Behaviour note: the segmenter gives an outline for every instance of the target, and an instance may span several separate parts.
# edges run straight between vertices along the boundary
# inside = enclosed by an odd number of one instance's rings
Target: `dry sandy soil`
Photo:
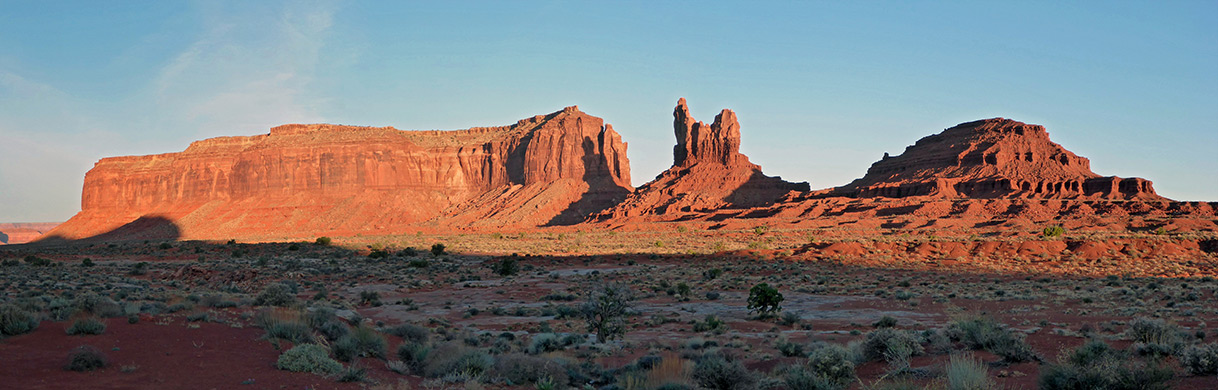
[[[665,230],[628,232],[553,230],[498,234],[422,235],[342,238],[327,246],[311,243],[129,242],[7,246],[0,248],[0,285],[3,304],[41,319],[34,331],[0,337],[0,387],[25,389],[98,388],[268,389],[329,388],[546,388],[537,378],[558,378],[557,388],[698,389],[698,364],[709,356],[725,356],[756,380],[744,388],[785,389],[788,370],[809,364],[806,355],[829,345],[845,347],[855,365],[848,389],[944,388],[951,357],[970,353],[997,387],[1031,390],[1074,349],[1094,338],[1122,351],[1127,368],[1162,367],[1171,372],[1168,388],[1207,389],[1218,387],[1218,376],[1191,374],[1178,353],[1194,345],[1212,345],[1218,336],[1207,324],[1218,321],[1218,261],[1211,236],[1138,233],[1071,235],[1045,239],[1032,232],[1003,236],[935,237],[926,232],[851,237],[823,230],[696,230],[674,224]],[[341,363],[356,381],[276,368],[279,357],[302,340],[269,331],[286,323],[302,325],[301,335],[331,349],[338,358],[344,331],[370,335],[372,347]],[[623,338],[602,343],[590,334],[580,310],[590,294],[605,285],[624,287],[632,296]],[[748,309],[749,290],[765,282],[783,294],[781,314],[764,319]],[[964,331],[969,324],[997,324],[991,335],[1030,347],[1022,358],[1005,358],[1021,346],[975,346]],[[889,327],[918,346],[912,351],[868,359],[869,339],[881,340]],[[94,346],[109,359],[107,367],[83,372],[65,370],[71,352],[80,345]],[[431,353],[418,366],[400,362],[399,345],[429,345]],[[1166,334],[1160,344],[1139,343],[1134,323],[1155,325]],[[99,335],[67,335],[75,321],[99,319],[106,327]],[[265,292],[284,285],[292,301],[274,307]],[[495,271],[506,259],[518,268],[507,276]],[[444,255],[429,251],[436,242],[447,246]]]

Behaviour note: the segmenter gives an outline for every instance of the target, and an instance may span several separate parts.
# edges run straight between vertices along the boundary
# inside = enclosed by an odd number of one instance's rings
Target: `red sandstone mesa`
[[[929,196],[945,198],[1001,198],[1167,200],[1155,194],[1150,181],[1139,178],[1102,177],[1091,171],[1089,160],[1076,155],[1050,140],[1044,127],[1002,118],[994,118],[960,124],[935,135],[922,138],[898,156],[890,157],[885,153],[884,158],[872,165],[865,176],[831,192],[834,196],[867,197]]]
[[[618,228],[671,221],[700,221],[716,229],[772,224],[839,229],[974,229],[1029,230],[1050,222],[1071,228],[1217,230],[1214,202],[1174,202],[1155,194],[1149,180],[1100,176],[1090,170],[1089,161],[1050,141],[1045,128],[1000,118],[964,123],[919,140],[900,155],[875,162],[864,177],[844,186],[811,192],[807,183],[793,183],[767,176],[740,151],[741,127],[734,112],[724,108],[710,125],[692,118],[683,97],[674,110],[673,166],[648,183],[632,190],[626,145],[612,127],[574,107],[518,121],[515,125],[452,131],[400,131],[395,129],[330,125],[283,125],[259,136],[214,138],[193,143],[182,153],[102,159],[85,177],[81,212],[45,236],[75,239],[103,235],[97,239],[142,239],[157,238],[269,240],[323,235],[388,234],[429,231],[524,229],[585,222]]]
[[[174,224],[179,238],[243,238],[307,237],[332,232],[339,234],[403,232],[413,225],[440,226],[536,226],[573,223],[620,200],[631,190],[626,145],[612,127],[572,106],[554,113],[521,120],[514,125],[454,131],[403,131],[387,128],[328,125],[283,125],[259,136],[215,138],[192,143],[183,153],[101,159],[85,177],[81,212],[49,234],[70,239],[88,237],[113,230],[142,217],[161,218]]]

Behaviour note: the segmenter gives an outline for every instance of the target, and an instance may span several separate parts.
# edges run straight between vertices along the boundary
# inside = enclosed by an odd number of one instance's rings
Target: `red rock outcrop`
[[[858,198],[924,196],[948,198],[1000,198],[1165,200],[1154,192],[1150,181],[1139,178],[1102,177],[1090,170],[1089,160],[1076,155],[1050,140],[1044,127],[1002,118],[994,118],[960,124],[935,135],[928,136],[907,147],[903,154],[891,158],[885,153],[884,158],[871,166],[864,177],[827,193],[831,195]]]
[[[687,213],[706,213],[721,209],[758,207],[778,199],[792,191],[809,191],[808,183],[789,183],[778,177],[765,176],[758,165],[751,163],[747,157],[739,152],[741,139],[740,126],[733,111],[724,108],[711,125],[694,120],[690,115],[685,99],[681,97],[674,111],[674,127],[677,143],[674,147],[674,165],[648,183],[641,186],[622,203],[597,215],[596,220],[673,219]]]
[[[215,138],[192,143],[184,152],[145,156],[103,158],[85,176],[81,212],[49,234],[69,239],[97,236],[141,218],[172,221],[181,237],[202,239],[304,237],[327,234],[390,233],[411,230],[425,220],[428,226],[451,226],[453,216],[470,215],[481,204],[495,203],[497,215],[517,215],[526,207],[529,218],[481,220],[484,224],[507,226],[572,223],[615,203],[631,191],[626,146],[617,133],[599,118],[585,114],[573,106],[554,113],[521,120],[514,125],[453,131],[402,131],[389,127],[362,127],[331,125],[283,125],[259,136]],[[496,215],[476,214],[484,218]]]
[[[0,223],[0,245],[13,244],[20,244],[34,241],[57,226],[59,222],[51,223]]]

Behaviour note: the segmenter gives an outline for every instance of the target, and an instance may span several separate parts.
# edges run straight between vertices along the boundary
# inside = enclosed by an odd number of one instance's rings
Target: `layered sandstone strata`
[[[1102,177],[1090,170],[1090,161],[1071,152],[1051,141],[1044,127],[1002,118],[994,118],[960,124],[935,135],[925,137],[908,147],[901,155],[891,157],[886,154],[869,168],[865,176],[847,185],[833,190],[828,194],[855,198],[925,196],[949,198],[1002,198],[1164,200],[1154,192],[1151,181],[1139,178]]]
[[[573,106],[554,113],[520,120],[515,125],[452,131],[402,131],[389,127],[360,127],[321,124],[280,126],[261,136],[223,137],[194,142],[184,152],[102,159],[86,174],[82,196],[82,211],[50,234],[69,239],[88,237],[111,231],[140,218],[156,218],[173,224],[181,238],[274,237],[310,236],[329,233],[400,232],[427,220],[429,226],[443,226],[448,216],[477,214],[478,205],[462,205],[466,201],[493,202],[496,194],[533,194],[497,203],[496,212],[513,216],[512,210],[528,206],[528,218],[478,222],[503,226],[570,223],[615,203],[631,190],[626,145],[612,127]]]
[[[739,152],[741,141],[740,125],[734,112],[728,109],[722,110],[709,125],[691,117],[685,98],[680,98],[674,111],[674,130],[677,142],[674,148],[674,162],[672,167],[658,175],[656,179],[640,187],[623,202],[597,216],[597,220],[630,219],[671,219],[687,213],[707,213],[726,208],[746,208],[766,205],[793,191],[809,191],[808,183],[793,183],[784,181],[779,177],[770,177],[763,174],[760,166],[751,163],[747,157]]]

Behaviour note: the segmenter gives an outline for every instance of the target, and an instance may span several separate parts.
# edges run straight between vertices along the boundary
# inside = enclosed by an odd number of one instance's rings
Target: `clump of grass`
[[[952,339],[961,342],[971,349],[983,349],[1002,357],[1005,362],[1014,363],[1039,360],[1038,356],[1026,342],[1022,334],[1013,331],[987,317],[979,317],[972,319],[955,321],[949,328],[948,333]]]
[[[5,304],[0,306],[0,335],[17,335],[27,333],[36,329],[39,324],[38,317],[34,314],[22,309],[15,305]]]
[[[1167,389],[1167,383],[1174,375],[1173,371],[1167,367],[1128,358],[1128,354],[1123,351],[1113,349],[1101,340],[1092,340],[1060,358],[1058,363],[1042,368],[1039,383],[1040,389],[1049,390],[1100,389]]]
[[[64,369],[77,372],[91,371],[107,367],[109,364],[109,359],[98,349],[89,345],[82,345],[72,350],[68,356],[68,361]]]
[[[758,380],[756,373],[744,367],[741,361],[734,359],[730,360],[719,354],[707,354],[698,360],[691,374],[693,381],[700,386],[714,390],[743,390],[756,388]]]
[[[999,388],[988,375],[986,365],[976,358],[970,353],[962,354],[952,355],[946,368],[946,374],[947,390],[987,390]]]
[[[359,326],[351,330],[351,333],[340,338],[332,345],[332,349],[336,358],[342,361],[350,361],[357,356],[362,357],[371,357],[383,359],[387,356],[387,342],[383,335],[382,335],[375,330],[366,326]]]
[[[67,335],[100,335],[106,330],[106,324],[100,320],[94,317],[86,317],[74,321],[66,330]]]

